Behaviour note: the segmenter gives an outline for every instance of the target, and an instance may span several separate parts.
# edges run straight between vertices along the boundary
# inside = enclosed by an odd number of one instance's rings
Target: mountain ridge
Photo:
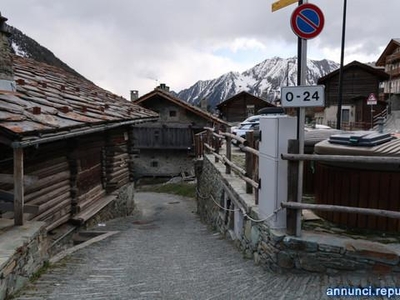
[[[58,67],[74,75],[83,79],[88,80],[75,70],[69,66],[56,56],[54,53],[31,38],[18,29],[10,25],[7,25],[7,28],[11,34],[9,41],[11,48],[12,53],[20,56],[33,59],[39,62],[42,62],[54,66]]]
[[[243,72],[228,72],[214,79],[198,81],[190,87],[174,94],[179,98],[193,105],[198,105],[202,99],[206,99],[211,110],[215,110],[216,105],[228,99],[242,91],[246,91],[269,102],[274,102],[280,98],[280,87],[288,85],[297,85],[297,57],[287,58],[281,58],[276,56],[269,59],[266,59],[253,67]],[[306,85],[312,85],[316,84],[319,78],[339,68],[340,64],[326,59],[320,60],[313,60],[309,59],[307,63]]]
[[[297,84],[297,57],[285,58],[281,58],[276,56],[265,60],[242,72],[228,72],[216,78],[208,80],[199,80],[191,86],[177,93],[172,92],[173,95],[195,106],[199,106],[201,100],[205,98],[211,111],[214,111],[217,105],[221,102],[228,99],[242,91],[248,92],[269,102],[273,102],[280,98],[280,86]],[[11,34],[9,41],[12,52],[18,55],[61,68],[68,72],[88,81],[87,79],[54,55],[55,54],[13,26],[7,25]],[[339,68],[339,64],[328,60],[325,59],[321,60],[308,60],[307,76],[306,81],[308,85],[316,84],[319,78]]]

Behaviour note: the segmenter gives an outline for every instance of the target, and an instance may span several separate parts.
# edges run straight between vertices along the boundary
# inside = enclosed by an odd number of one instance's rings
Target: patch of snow
[[[19,45],[18,45],[14,42],[12,42],[12,47],[16,54],[17,55],[23,57],[28,57],[27,53],[20,48]]]

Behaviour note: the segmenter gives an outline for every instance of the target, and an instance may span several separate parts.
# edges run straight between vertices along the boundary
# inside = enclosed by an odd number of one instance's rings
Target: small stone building
[[[163,177],[176,176],[182,174],[193,175],[194,135],[204,130],[204,127],[215,127],[226,128],[228,124],[211,114],[191,105],[186,102],[175,97],[166,89],[162,86],[157,88],[153,91],[135,100],[134,103],[156,112],[160,115],[158,122],[133,125],[132,138],[133,143],[132,150],[136,155],[134,159],[135,178],[147,176],[158,176]]]

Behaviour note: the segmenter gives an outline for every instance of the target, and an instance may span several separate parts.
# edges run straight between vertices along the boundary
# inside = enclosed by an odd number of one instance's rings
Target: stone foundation
[[[198,213],[203,222],[207,223],[227,237],[233,239],[235,244],[243,253],[245,257],[254,259],[255,262],[274,272],[314,272],[328,274],[336,274],[350,271],[387,273],[391,272],[396,273],[400,272],[399,257],[400,253],[398,244],[385,244],[364,240],[354,239],[333,234],[329,234],[307,231],[303,231],[301,237],[288,236],[285,231],[273,230],[267,226],[265,222],[261,222],[258,212],[258,208],[254,203],[254,196],[245,193],[245,184],[239,177],[225,174],[225,166],[220,163],[213,163],[213,157],[206,155],[202,161],[197,163],[196,170],[198,182],[198,193],[197,197]],[[234,210],[234,212],[223,210],[219,206]]]
[[[83,227],[75,229],[58,241],[59,245],[54,245],[50,247],[44,222],[28,222],[23,226],[13,226],[13,220],[5,219],[0,219],[0,300],[5,299],[23,287],[36,272],[48,262],[50,255],[56,254],[57,250],[62,250],[72,243],[71,238],[75,231],[84,228],[88,228],[114,218],[127,216],[131,214],[135,208],[134,201],[134,184],[130,183],[121,188],[113,193],[115,200],[111,202],[98,213],[86,222]]]
[[[106,206],[97,214],[86,222],[84,226],[85,228],[89,228],[105,221],[119,217],[124,217],[129,215],[133,212],[135,207],[134,200],[134,183],[129,183],[118,190],[112,193],[112,195],[115,195],[115,200],[110,203]]]
[[[29,222],[22,226],[13,226],[12,220],[3,220],[0,222],[10,222],[10,226],[6,226],[1,233],[0,250],[0,299],[4,299],[24,286],[29,281],[30,277],[40,269],[48,260],[45,222]]]

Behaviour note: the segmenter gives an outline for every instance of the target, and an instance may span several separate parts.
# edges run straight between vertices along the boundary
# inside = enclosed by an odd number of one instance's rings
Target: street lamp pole
[[[338,100],[337,121],[336,127],[337,129],[341,129],[342,106],[343,90],[343,70],[344,60],[345,40],[346,22],[347,0],[344,0],[343,15],[342,31],[341,52],[340,68],[339,73],[339,83]]]

